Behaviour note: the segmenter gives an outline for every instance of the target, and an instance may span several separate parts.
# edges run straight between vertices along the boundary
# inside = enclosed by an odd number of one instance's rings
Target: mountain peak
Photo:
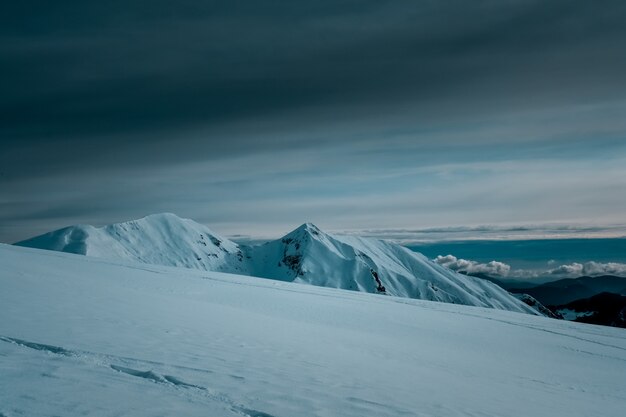
[[[163,212],[159,213],[156,213],[150,214],[142,218],[147,219],[158,219],[162,218],[181,219],[182,221],[182,218],[173,213],[169,212]]]
[[[284,236],[281,240],[285,242],[303,242],[323,239],[328,235],[312,223],[308,222],[301,225]]]
[[[323,233],[316,225],[310,222],[306,222],[295,229],[289,234],[298,233],[304,232],[310,234],[318,235],[322,233]]]
[[[124,259],[156,264],[228,272],[241,273],[244,262],[244,256],[237,244],[215,233],[205,226],[189,219],[181,218],[172,213],[156,213],[138,219],[96,227],[85,225],[72,226],[16,243],[16,245],[61,251],[110,259]]]
[[[321,230],[314,224],[310,222],[307,222],[302,225],[299,227],[303,228],[308,231],[313,232],[320,232]]]
[[[157,223],[160,222],[183,222],[189,220],[180,217],[173,213],[167,212],[160,213],[156,213],[148,215],[142,218],[129,221],[131,222],[144,221]]]

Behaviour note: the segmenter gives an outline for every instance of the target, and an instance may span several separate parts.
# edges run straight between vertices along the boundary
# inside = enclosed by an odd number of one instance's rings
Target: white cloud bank
[[[615,275],[626,276],[626,264],[610,262],[608,263],[600,263],[591,261],[583,264],[579,263],[574,263],[566,265],[562,265],[548,271],[552,275],[561,275],[569,277],[584,276]]]
[[[445,256],[438,255],[433,261],[454,271],[469,274],[485,274],[497,278],[515,277],[516,278],[532,278],[550,276],[561,278],[574,278],[584,276],[594,276],[609,275],[626,276],[626,264],[613,262],[605,263],[593,262],[564,264],[557,267],[545,270],[519,270],[512,269],[510,265],[494,260],[487,263],[481,263],[470,260],[461,259],[449,254]]]
[[[486,263],[479,263],[475,261],[460,259],[452,255],[443,256],[439,255],[434,261],[441,265],[458,272],[472,274],[481,273],[498,277],[507,277],[511,269],[510,265],[497,261],[493,261]]]

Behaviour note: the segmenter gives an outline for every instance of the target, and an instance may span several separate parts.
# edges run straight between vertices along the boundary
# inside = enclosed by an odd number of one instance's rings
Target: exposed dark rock
[[[376,290],[380,293],[386,294],[386,289],[382,283],[376,271],[372,269],[370,269],[372,276],[376,282],[377,286]]]
[[[539,312],[545,315],[545,316],[557,319],[562,319],[563,317],[552,310],[546,307],[533,297],[527,294],[512,294],[521,301],[528,305],[532,307]]]

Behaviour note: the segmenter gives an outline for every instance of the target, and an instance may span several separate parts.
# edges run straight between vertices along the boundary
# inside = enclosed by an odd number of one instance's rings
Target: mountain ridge
[[[185,267],[209,271],[225,272],[355,291],[385,294],[402,297],[494,308],[533,314],[540,314],[495,284],[480,279],[459,274],[433,262],[422,255],[399,245],[385,241],[349,236],[339,236],[326,233],[311,223],[305,223],[279,239],[255,246],[240,245],[215,233],[205,226],[188,219],[182,219],[170,212],[97,228],[87,225],[72,226],[16,243],[15,245],[75,253],[103,258],[125,259],[151,264]]]
[[[508,288],[511,293],[526,293],[532,296],[545,305],[564,305],[580,299],[588,298],[604,292],[609,292],[624,295],[626,295],[626,278],[612,275],[594,276],[595,277],[586,276],[575,278],[567,278],[549,282],[530,288]]]
[[[566,319],[586,323],[617,327],[626,328],[626,296],[619,294],[608,292],[602,292],[590,297],[573,301],[563,305],[555,306],[549,306],[552,310]]]

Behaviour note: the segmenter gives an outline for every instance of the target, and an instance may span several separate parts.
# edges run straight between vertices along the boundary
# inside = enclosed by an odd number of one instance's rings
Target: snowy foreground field
[[[626,412],[626,330],[581,324],[510,312],[354,292],[226,274],[104,260],[77,255],[0,245],[0,416],[238,416],[267,417],[326,416],[550,416],[624,416]]]

